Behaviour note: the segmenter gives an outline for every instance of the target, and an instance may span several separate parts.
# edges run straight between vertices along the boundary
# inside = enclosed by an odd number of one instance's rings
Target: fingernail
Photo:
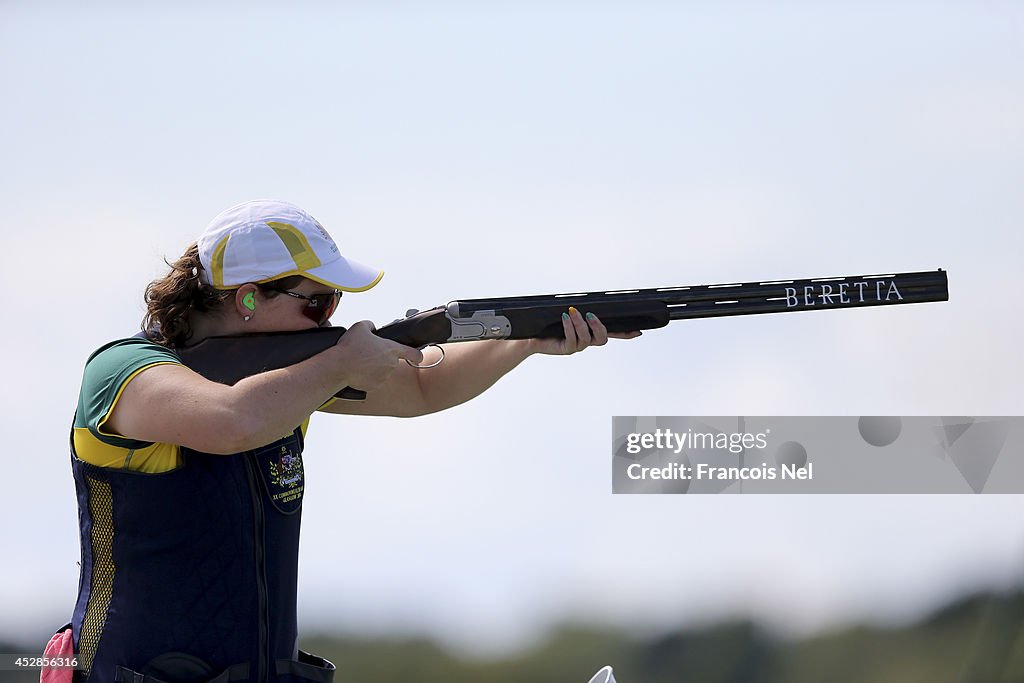
[[[586,313],[586,317],[588,320],[592,320],[596,319],[596,315],[591,312]]]
[[[562,319],[564,320],[568,320],[569,318],[569,314],[564,312],[562,314]]]
[[[575,307],[571,306],[569,308],[569,313],[573,314],[574,313],[578,313],[577,309]]]

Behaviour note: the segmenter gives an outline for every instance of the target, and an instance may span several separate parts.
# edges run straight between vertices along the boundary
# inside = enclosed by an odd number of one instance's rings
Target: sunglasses
[[[307,305],[303,307],[302,312],[305,316],[322,326],[337,308],[342,292],[338,290],[328,293],[305,295],[270,285],[261,284],[257,286],[264,290],[272,291],[307,301]]]

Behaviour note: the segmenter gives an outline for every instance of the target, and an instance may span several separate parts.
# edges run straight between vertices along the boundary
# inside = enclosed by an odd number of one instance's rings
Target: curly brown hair
[[[218,290],[200,280],[201,266],[197,242],[192,242],[181,257],[173,262],[164,261],[170,268],[169,273],[163,278],[150,282],[145,289],[144,298],[147,311],[142,323],[142,328],[151,340],[164,345],[173,346],[185,344],[192,334],[189,316],[191,311],[207,312],[214,310],[234,293],[230,290]]]
[[[142,323],[142,328],[150,340],[166,346],[183,346],[192,336],[190,315],[193,311],[204,313],[214,311],[235,294],[236,289],[218,290],[202,281],[199,274],[203,269],[200,261],[197,242],[188,245],[183,255],[173,262],[165,261],[171,269],[165,277],[150,282],[145,289],[144,298],[147,310]],[[290,276],[273,282],[282,289],[288,289],[298,286],[304,279],[300,276]],[[260,288],[268,299],[277,296],[277,291]]]

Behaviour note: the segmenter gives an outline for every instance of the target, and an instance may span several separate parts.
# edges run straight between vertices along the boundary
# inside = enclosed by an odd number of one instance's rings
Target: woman
[[[281,201],[261,200],[239,204],[218,215],[163,279],[149,284],[143,334],[109,343],[94,353],[87,363],[72,435],[72,460],[81,517],[82,575],[71,631],[82,670],[75,675],[87,683],[183,681],[330,681],[334,666],[297,649],[296,590],[299,525],[304,479],[302,452],[308,418],[314,411],[411,417],[449,408],[475,397],[533,353],[568,354],[606,343],[610,335],[598,319],[571,309],[563,316],[564,339],[460,343],[447,348],[445,362],[425,373],[410,367],[423,361],[421,351],[374,336],[371,322],[356,322],[335,346],[295,365],[249,377],[231,386],[211,382],[184,366],[175,351],[213,336],[310,329],[326,324],[344,292],[362,292],[376,285],[383,273],[345,258],[323,227],[301,208]],[[366,390],[366,401],[333,400],[334,393],[347,386]]]

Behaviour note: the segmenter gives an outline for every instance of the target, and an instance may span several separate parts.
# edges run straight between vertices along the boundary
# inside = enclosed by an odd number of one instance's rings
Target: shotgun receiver
[[[434,344],[490,339],[517,339],[559,337],[563,334],[561,314],[570,306],[597,315],[611,333],[660,328],[672,321],[685,319],[948,301],[948,284],[945,270],[923,272],[691,286],[501,298],[459,300],[424,311],[409,310],[406,316],[376,330],[376,335],[416,348]],[[232,384],[248,376],[298,363],[336,344],[346,330],[342,327],[327,327],[304,331],[207,338],[195,346],[177,349],[183,363],[212,381]],[[364,400],[366,392],[346,387],[335,396],[351,400]]]

